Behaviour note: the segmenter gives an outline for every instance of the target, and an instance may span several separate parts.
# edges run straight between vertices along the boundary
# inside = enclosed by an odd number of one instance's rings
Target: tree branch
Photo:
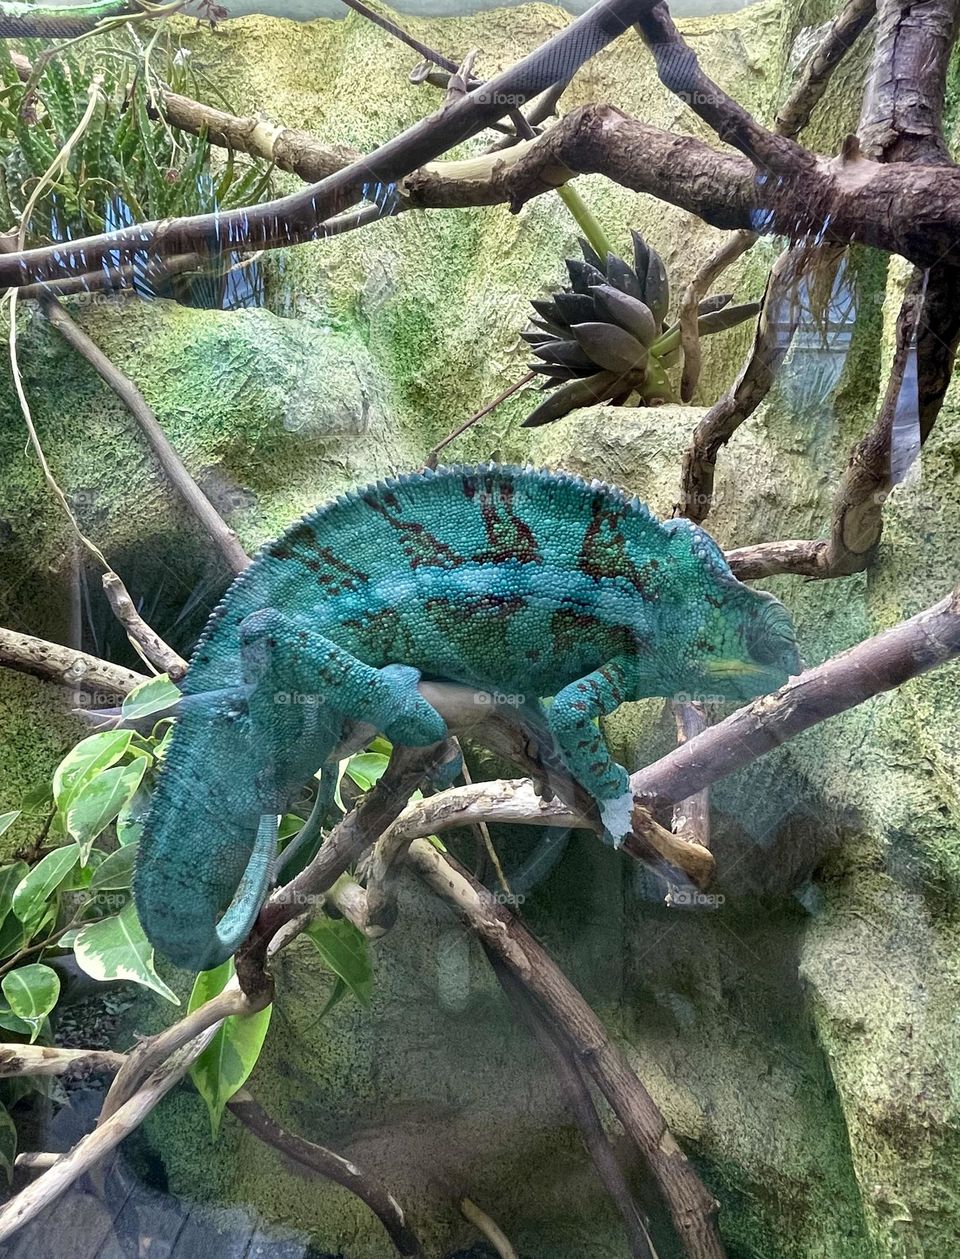
[[[149,680],[148,676],[101,659],[83,652],[9,629],[0,627],[0,665],[16,669],[75,690],[106,694],[109,698],[125,695],[137,686]]]
[[[876,0],[848,0],[847,4],[829,25],[820,43],[805,62],[800,76],[789,96],[777,113],[776,130],[778,134],[794,139],[807,124],[813,111],[822,98],[833,72],[869,24],[876,11]]]
[[[651,809],[669,806],[736,771],[805,730],[960,655],[960,587],[939,603],[894,627],[864,641],[791,680],[775,694],[762,696],[630,777],[634,797]]]
[[[377,1179],[365,1173],[353,1163],[332,1151],[285,1129],[272,1118],[245,1089],[240,1089],[227,1104],[229,1109],[259,1140],[275,1149],[289,1161],[345,1188],[365,1203],[381,1222],[398,1254],[413,1259],[422,1259],[425,1253],[419,1240],[406,1221],[404,1213],[394,1197]]]
[[[118,369],[71,317],[55,297],[45,295],[40,298],[41,308],[46,318],[65,340],[97,373],[124,404],[154,452],[167,478],[213,542],[232,573],[237,574],[247,566],[249,560],[234,531],[229,528],[190,475],[177,452],[171,444],[148,403],[134,383]]]
[[[563,1101],[580,1130],[584,1144],[600,1179],[623,1219],[631,1259],[658,1259],[647,1229],[647,1222],[632,1193],[594,1105],[580,1065],[568,1044],[553,1028],[521,983],[493,950],[484,944],[484,951],[510,1003],[538,1045],[554,1072]]]
[[[474,91],[450,103],[347,167],[296,193],[255,206],[218,213],[140,224],[111,233],[26,251],[0,259],[0,287],[22,285],[98,268],[112,254],[146,253],[152,256],[199,251],[210,235],[245,241],[252,249],[285,246],[319,237],[323,220],[353,204],[371,183],[390,184],[470,137],[504,115],[515,104],[532,98],[571,73],[626,30],[652,0],[599,0],[590,10],[527,56]]]
[[[657,1181],[688,1259],[723,1259],[725,1253],[716,1224],[718,1206],[675,1141],[652,1098],[632,1070],[624,1055],[610,1040],[600,1020],[524,926],[451,858],[440,854],[428,841],[419,838],[410,846],[409,861],[434,892],[453,907],[464,922],[536,1000],[551,1024],[561,1031],[577,1061],[581,1062],[642,1154]]]

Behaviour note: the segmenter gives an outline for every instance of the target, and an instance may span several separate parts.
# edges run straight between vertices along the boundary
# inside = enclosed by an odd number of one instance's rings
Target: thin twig
[[[462,1197],[457,1205],[464,1218],[474,1225],[492,1246],[500,1259],[517,1259],[517,1253],[499,1225],[469,1197]]]
[[[123,626],[128,636],[137,642],[147,660],[161,671],[167,673],[172,681],[179,681],[187,672],[187,662],[165,643],[140,616],[127,590],[116,574],[112,571],[103,574],[102,583],[104,591],[116,618]]]
[[[398,1254],[413,1259],[422,1259],[425,1253],[419,1240],[408,1224],[403,1211],[394,1197],[378,1180],[338,1154],[285,1129],[273,1119],[245,1089],[240,1089],[227,1104],[230,1111],[260,1140],[297,1165],[340,1185],[364,1202],[381,1221]]]

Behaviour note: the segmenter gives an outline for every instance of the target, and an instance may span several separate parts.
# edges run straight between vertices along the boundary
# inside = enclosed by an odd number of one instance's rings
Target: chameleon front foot
[[[604,829],[604,838],[616,848],[620,847],[625,839],[632,831],[632,818],[634,803],[632,792],[629,790],[611,799],[599,802],[600,814]]]

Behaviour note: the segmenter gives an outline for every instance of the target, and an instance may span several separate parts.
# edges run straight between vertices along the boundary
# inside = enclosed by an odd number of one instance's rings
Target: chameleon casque
[[[210,617],[185,676],[180,712],[140,845],[135,883],[138,912],[150,941],[174,962],[197,971],[217,965],[233,953],[248,933],[269,887],[278,813],[331,756],[347,719],[375,725],[393,743],[425,747],[447,737],[445,722],[416,689],[420,677],[519,694],[531,705],[553,696],[545,717],[562,763],[597,802],[608,838],[618,843],[630,830],[631,802],[626,771],[611,758],[595,721],[627,700],[697,692],[741,701],[777,687],[800,668],[792,620],[780,602],[735,580],[718,545],[698,527],[683,519],[660,522],[639,502],[610,487],[562,473],[493,465],[423,471],[344,495],[303,518],[262,549]]]

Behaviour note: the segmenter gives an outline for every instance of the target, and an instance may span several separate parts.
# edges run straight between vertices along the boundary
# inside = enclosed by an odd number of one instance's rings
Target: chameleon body
[[[692,693],[743,700],[779,686],[799,667],[793,625],[782,603],[735,580],[716,542],[687,520],[658,521],[643,504],[613,488],[560,473],[493,465],[424,471],[347,494],[302,519],[261,551],[214,612],[189,664],[179,718],[140,845],[135,883],[136,906],[149,939],[174,961],[196,970],[217,965],[239,947],[265,897],[275,845],[276,815],[331,756],[347,719],[373,724],[395,743],[424,747],[446,737],[445,722],[416,689],[421,676],[514,695],[528,706],[553,697],[545,715],[562,762],[597,802],[607,835],[616,843],[629,833],[632,802],[625,770],[611,758],[595,721],[627,700]]]

